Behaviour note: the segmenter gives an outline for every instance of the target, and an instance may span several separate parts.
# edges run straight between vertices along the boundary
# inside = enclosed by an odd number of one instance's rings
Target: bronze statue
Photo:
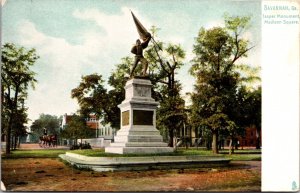
[[[136,44],[132,47],[131,51],[134,55],[135,53],[135,60],[133,64],[133,66],[130,73],[130,77],[133,77],[135,69],[137,66],[137,65],[139,62],[143,64],[143,71],[142,75],[145,76],[146,76],[148,65],[148,61],[144,58],[143,54],[143,50],[148,46],[148,44],[151,39],[151,35],[152,34],[148,33],[146,38],[144,38],[142,44],[141,42],[138,38],[136,41]]]

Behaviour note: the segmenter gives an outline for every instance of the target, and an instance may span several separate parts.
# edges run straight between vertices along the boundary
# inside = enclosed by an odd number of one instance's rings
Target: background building
[[[100,119],[97,119],[96,115],[92,114],[90,114],[88,118],[84,119],[86,120],[86,124],[93,132],[93,136],[92,138],[82,139],[83,143],[89,143],[93,147],[102,147],[106,146],[112,141],[115,134],[115,130],[108,124],[104,125],[102,124]],[[63,116],[61,128],[62,130],[66,128],[67,124],[72,120],[73,115],[69,115],[65,114]],[[65,145],[70,145],[71,141],[66,139],[62,139],[62,144]]]

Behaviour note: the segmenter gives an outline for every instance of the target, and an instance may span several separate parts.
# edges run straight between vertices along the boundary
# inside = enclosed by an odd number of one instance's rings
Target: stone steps
[[[167,143],[159,142],[154,142],[150,143],[144,142],[129,142],[125,143],[115,142],[116,143],[111,143],[110,146],[113,147],[166,147],[168,146]]]
[[[135,131],[129,130],[131,131],[117,131],[117,135],[119,136],[120,134],[120,136],[129,135],[147,135],[147,136],[151,135],[155,136],[153,135],[160,135],[160,132],[156,130],[146,131],[141,130]]]
[[[173,148],[167,147],[149,147],[145,146],[141,147],[130,147],[124,146],[126,147],[120,146],[110,146],[105,148],[105,152],[109,153],[124,154],[157,154],[168,153],[173,152]]]
[[[114,141],[115,143],[122,142],[120,143],[133,142],[163,142],[163,140],[162,136],[158,135],[130,135],[118,136],[119,135],[115,136]]]

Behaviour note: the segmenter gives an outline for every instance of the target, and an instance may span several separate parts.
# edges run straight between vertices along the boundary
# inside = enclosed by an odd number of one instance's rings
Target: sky
[[[79,85],[82,76],[94,73],[101,74],[106,81],[117,64],[121,63],[121,58],[128,56],[134,56],[129,52],[138,36],[130,11],[131,9],[144,26],[148,29],[153,25],[160,28],[157,39],[167,43],[176,43],[181,45],[186,52],[185,64],[178,72],[177,77],[183,85],[182,95],[193,90],[194,78],[187,72],[191,66],[190,61],[193,57],[193,45],[198,32],[201,27],[210,28],[216,26],[224,26],[223,19],[224,13],[237,16],[251,16],[251,27],[243,36],[250,40],[250,45],[256,46],[249,52],[248,57],[240,62],[255,66],[260,66],[261,34],[261,2],[256,0],[248,1],[218,0],[214,1],[204,0],[156,0],[150,1],[140,0],[11,0],[6,0],[2,5],[2,28],[1,39],[2,43],[11,42],[29,49],[34,47],[40,57],[32,68],[36,73],[37,84],[34,90],[30,89],[26,105],[28,109],[29,118],[33,121],[42,113],[60,116],[66,113],[75,113],[79,107],[76,100],[71,98],[71,90]]]

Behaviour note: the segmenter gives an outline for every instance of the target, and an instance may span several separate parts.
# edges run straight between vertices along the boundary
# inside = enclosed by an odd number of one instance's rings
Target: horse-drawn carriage
[[[56,134],[54,135],[44,135],[40,137],[40,141],[39,143],[40,147],[56,147],[57,145],[57,136]]]

